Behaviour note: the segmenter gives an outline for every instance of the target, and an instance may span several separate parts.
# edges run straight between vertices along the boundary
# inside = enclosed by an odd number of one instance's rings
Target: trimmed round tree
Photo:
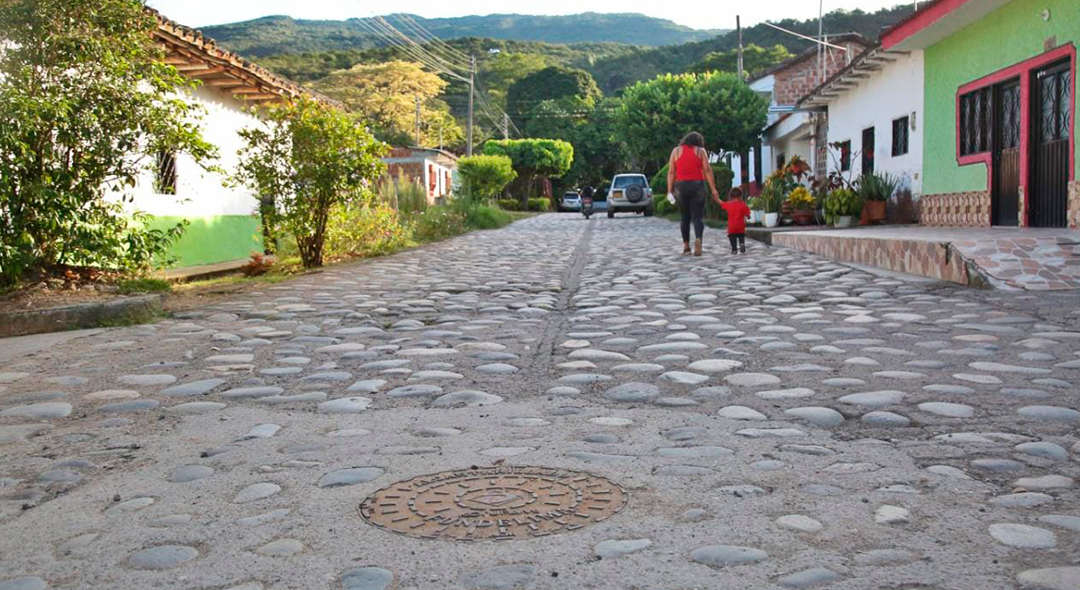
[[[495,197],[511,182],[517,177],[510,158],[505,156],[483,155],[461,158],[458,162],[458,172],[462,175],[467,198],[488,200]]]
[[[766,122],[768,102],[731,73],[707,73],[700,74],[664,75],[647,82],[640,82],[626,90],[617,117],[616,134],[647,171],[655,171],[664,165],[671,150],[686,133],[697,130],[705,136],[707,149],[711,152],[744,152],[752,147]]]
[[[534,182],[538,179],[560,178],[568,172],[573,162],[574,154],[573,146],[566,141],[550,139],[523,139],[519,140],[510,140],[488,141],[482,150],[485,155],[504,156],[509,158],[518,177],[517,183],[519,195],[523,207],[527,207],[527,201],[531,194]]]

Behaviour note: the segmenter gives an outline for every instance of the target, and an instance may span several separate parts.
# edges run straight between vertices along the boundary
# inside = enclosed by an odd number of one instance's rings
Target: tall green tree
[[[590,74],[586,71],[558,66],[551,66],[522,78],[509,87],[507,95],[507,111],[521,129],[527,126],[529,112],[544,101],[576,98],[590,104],[595,104],[603,95]]]
[[[743,65],[744,75],[748,78],[790,59],[794,56],[785,46],[778,44],[767,49],[751,43],[743,48]],[[688,69],[689,73],[723,72],[736,73],[738,68],[738,49],[731,49],[726,51],[710,52]]]
[[[163,62],[164,52],[151,38],[157,23],[138,0],[100,0],[77,2],[66,0],[6,0],[0,3],[0,206],[0,284],[13,284],[29,267],[65,265],[141,268],[163,253],[182,230],[154,231],[144,229],[145,216],[124,211],[122,202],[131,200],[129,190],[152,166],[158,153],[188,153],[201,163],[209,163],[215,151],[199,134],[199,109],[184,95],[194,84]]]
[[[240,161],[236,175],[237,181],[250,187],[261,195],[276,195],[276,220],[283,230],[295,239],[305,268],[322,266],[328,218],[333,208],[373,198],[369,188],[385,172],[385,166],[380,158],[387,153],[389,146],[375,139],[360,118],[307,98],[301,98],[295,103],[268,107],[263,111],[261,125],[241,130],[245,143],[239,153]]]
[[[489,141],[484,144],[483,154],[493,156],[504,156],[510,158],[518,177],[515,186],[523,206],[527,205],[527,199],[533,194],[535,181],[539,179],[558,179],[569,171],[573,161],[574,153],[573,146],[566,141],[547,139],[522,139],[520,140],[509,140]]]
[[[505,110],[507,106],[507,95],[510,87],[518,81],[549,66],[549,60],[546,56],[536,53],[508,52],[500,52],[496,57],[483,63],[481,69],[481,78],[490,97],[495,104]]]
[[[420,99],[421,143],[429,147],[439,145],[441,131],[443,145],[458,146],[464,141],[464,132],[450,114],[449,106],[438,98],[448,84],[436,74],[426,71],[417,63],[397,60],[372,65],[358,64],[349,69],[336,71],[313,85],[316,90],[343,103],[349,110],[363,117],[369,124],[376,138],[395,145],[414,145],[416,141],[416,99]]]
[[[617,117],[617,135],[647,173],[653,173],[665,163],[671,150],[683,135],[691,131],[701,132],[706,137],[706,147],[711,153],[744,152],[754,145],[766,122],[768,103],[764,98],[752,90],[734,74],[720,73],[664,75],[651,81],[638,83],[625,91]]]
[[[559,139],[572,143],[574,157],[570,170],[558,183],[565,189],[588,185],[597,185],[626,169],[629,159],[624,146],[615,136],[615,115],[621,100],[617,98],[606,98],[595,104],[574,97],[565,99],[543,102],[530,113],[529,122],[525,131],[531,137]]]

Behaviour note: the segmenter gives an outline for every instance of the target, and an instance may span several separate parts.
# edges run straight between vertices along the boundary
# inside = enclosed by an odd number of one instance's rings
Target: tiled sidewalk
[[[1019,228],[954,228],[907,226],[887,226],[836,230],[778,233],[772,236],[773,244],[823,255],[841,261],[872,265],[896,271],[950,281],[966,285],[986,281],[996,286],[1036,291],[1080,289],[1080,231],[1063,229]]]

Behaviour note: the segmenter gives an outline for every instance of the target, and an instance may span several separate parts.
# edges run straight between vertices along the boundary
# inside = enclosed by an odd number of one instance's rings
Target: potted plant
[[[814,220],[814,198],[806,187],[802,186],[797,186],[788,196],[787,202],[793,209],[792,218],[797,225],[810,225]]]
[[[862,209],[862,199],[854,190],[845,188],[831,190],[824,198],[824,208],[827,222],[835,227],[842,228],[850,227],[853,216],[858,215]]]
[[[858,192],[864,203],[860,224],[867,225],[886,220],[886,204],[892,197],[899,185],[898,179],[887,173],[870,173],[862,176],[858,184]]]
[[[760,203],[764,210],[764,226],[770,228],[779,226],[779,210],[782,198],[782,182],[776,178],[770,178],[766,183],[761,192],[758,198]]]
[[[750,224],[760,224],[764,222],[764,207],[759,196],[754,196],[748,201],[748,205],[751,214],[750,219]]]

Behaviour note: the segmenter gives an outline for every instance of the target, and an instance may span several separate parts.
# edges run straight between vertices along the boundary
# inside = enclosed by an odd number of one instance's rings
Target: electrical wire
[[[407,15],[401,14],[395,15],[398,21],[420,39],[421,44],[397,28],[383,17],[378,15],[365,4],[361,4],[371,17],[356,19],[360,24],[390,46],[396,48],[412,59],[436,72],[464,82],[471,81],[458,71],[460,70],[472,75],[474,88],[480,112],[501,130],[505,126],[512,129],[519,137],[523,136],[520,130],[506,112],[490,101],[479,82],[479,75],[473,71],[472,58],[442,41]],[[463,63],[466,58],[469,62],[467,66]],[[435,49],[441,50],[438,54]]]

